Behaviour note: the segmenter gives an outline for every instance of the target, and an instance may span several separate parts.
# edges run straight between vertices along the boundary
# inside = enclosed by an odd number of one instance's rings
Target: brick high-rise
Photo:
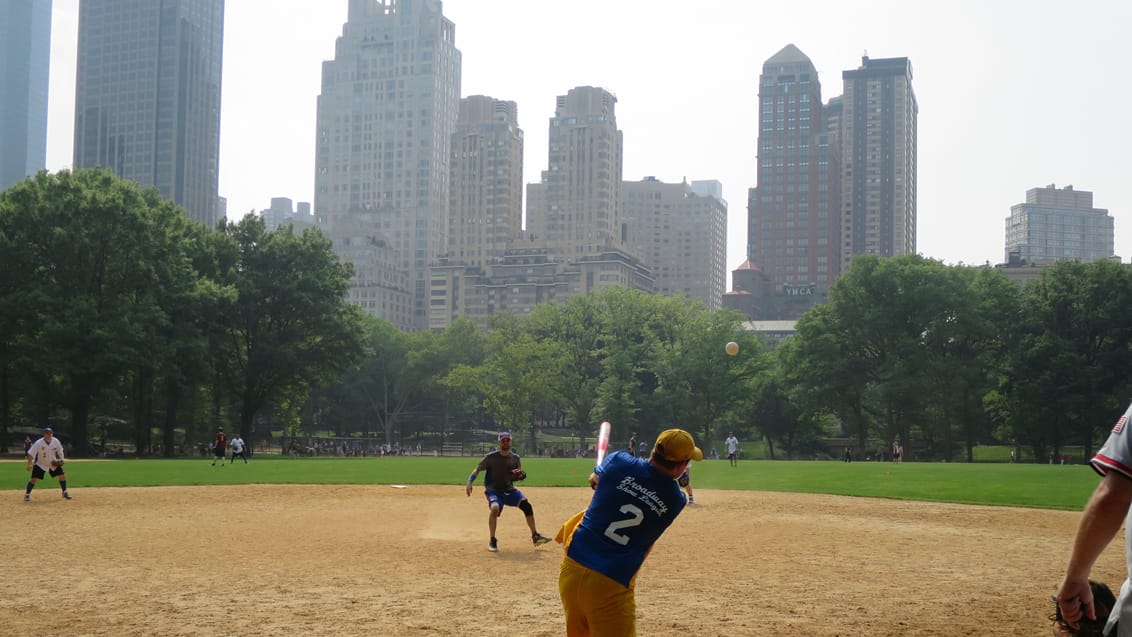
[[[766,318],[777,318],[784,314],[792,315],[822,299],[840,272],[839,234],[839,154],[836,131],[830,131],[823,108],[820,83],[816,69],[808,57],[791,43],[765,62],[759,80],[757,187],[750,189],[748,203],[748,261],[769,278],[770,288],[778,298],[765,300],[762,306]],[[783,300],[787,300],[794,309],[785,309]]]
[[[863,59],[860,69],[843,71],[844,94],[823,104],[817,72],[810,60],[793,45],[788,45],[765,62],[760,78],[757,186],[749,191],[748,260],[733,273],[735,295],[724,303],[731,307],[741,303],[752,319],[790,319],[827,298],[829,288],[848,267],[855,254],[900,255],[916,252],[917,104],[912,87],[911,65],[907,58]]]

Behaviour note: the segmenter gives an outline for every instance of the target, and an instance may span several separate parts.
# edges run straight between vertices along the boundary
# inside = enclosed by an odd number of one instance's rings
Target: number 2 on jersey
[[[644,515],[642,510],[636,506],[631,504],[625,504],[619,509],[621,513],[631,516],[626,519],[613,522],[605,529],[604,535],[623,546],[629,544],[630,537],[618,533],[619,530],[634,527],[640,525],[644,519]]]

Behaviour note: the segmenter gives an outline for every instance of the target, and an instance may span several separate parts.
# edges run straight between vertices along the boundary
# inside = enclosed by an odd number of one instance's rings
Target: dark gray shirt
[[[506,456],[497,450],[484,456],[477,467],[477,472],[486,471],[485,486],[490,489],[498,491],[508,491],[512,489],[512,470],[521,467],[519,455],[511,451]]]

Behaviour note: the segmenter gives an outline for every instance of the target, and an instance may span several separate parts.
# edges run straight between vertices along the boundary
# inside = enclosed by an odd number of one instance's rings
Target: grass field
[[[734,469],[724,460],[709,460],[693,465],[693,487],[712,489],[795,492],[988,505],[1073,510],[1081,509],[1100,478],[1086,465],[1068,465],[981,463],[908,463],[816,461],[743,461]],[[478,461],[478,457],[298,458],[259,455],[246,464],[211,466],[209,459],[72,460],[68,464],[68,480],[72,489],[90,487],[255,484],[407,484],[462,485]],[[534,487],[576,486],[584,484],[593,464],[591,459],[524,458],[523,464],[530,477],[522,484]],[[11,462],[8,474],[16,487],[24,474],[22,465]]]

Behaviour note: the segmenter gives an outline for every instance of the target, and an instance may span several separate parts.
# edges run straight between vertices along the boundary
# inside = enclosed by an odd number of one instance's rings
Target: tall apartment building
[[[45,168],[51,22],[52,0],[29,1],[25,0],[0,0],[0,191]]]
[[[672,296],[680,295],[702,301],[709,310],[719,310],[726,285],[726,251],[727,207],[721,196],[722,185],[717,181],[665,183],[652,176],[638,181],[625,181],[622,186],[622,208],[628,229],[629,251],[640,256],[653,273],[656,293]]]
[[[510,158],[497,166],[492,176],[474,161],[482,142],[462,130],[453,137],[453,242],[448,255],[431,267],[429,329],[443,329],[459,316],[468,316],[484,327],[494,313],[527,314],[540,303],[559,302],[609,286],[653,292],[654,282],[650,268],[626,251],[626,225],[621,213],[622,137],[614,118],[615,97],[603,88],[579,87],[558,98],[555,116],[550,120],[549,161],[540,183],[527,185],[526,230],[502,240],[501,222],[512,231],[518,226],[501,211],[512,211],[513,164]],[[475,201],[495,199],[501,215],[474,226]],[[500,162],[518,140],[500,128],[493,156]],[[475,249],[473,236],[483,236],[489,245]],[[497,102],[491,109],[507,110]],[[485,109],[491,104],[485,100],[479,108]]]
[[[211,226],[218,220],[218,181],[224,0],[82,0],[79,14],[74,143],[74,168],[102,166],[145,187],[155,186],[163,196],[182,206],[190,217]]]
[[[839,167],[840,155],[836,129],[831,130],[822,106],[821,88],[817,72],[810,59],[791,43],[764,62],[759,81],[759,122],[757,168],[757,186],[748,192],[748,262],[769,278],[774,297],[761,300],[760,318],[794,318],[799,311],[825,298],[832,283],[840,273]]]
[[[1074,190],[1072,185],[1059,189],[1052,183],[1044,188],[1027,189],[1025,202],[1013,205],[1005,227],[1005,250],[1007,262],[1041,264],[1061,260],[1076,260],[1086,263],[1112,258],[1114,254],[1114,220],[1107,210],[1093,207],[1093,192]]]
[[[917,123],[918,108],[912,85],[912,68],[908,58],[871,59],[863,56],[859,69],[843,71],[844,92],[841,100],[843,111],[840,118],[841,133],[842,269],[846,269],[853,255],[867,254],[895,256],[916,253]]]
[[[484,327],[497,306],[488,304],[488,296],[495,296],[494,288],[487,294],[488,287],[494,285],[494,273],[511,272],[504,264],[504,255],[510,251],[522,232],[522,194],[523,132],[518,126],[516,103],[485,96],[470,96],[460,101],[456,130],[452,136],[448,247],[447,253],[430,266],[428,328],[434,330],[444,329],[460,316],[470,316]],[[540,270],[554,270],[556,265],[551,259],[539,265]],[[536,299],[544,300],[539,286]],[[512,282],[515,278],[508,274],[502,277]],[[517,262],[529,261],[530,256],[526,255]]]
[[[853,255],[865,253],[892,256],[916,252],[917,104],[912,87],[911,64],[907,58],[863,59],[860,69],[843,71],[844,93],[823,105],[816,71],[810,60],[793,45],[788,45],[765,62],[760,78],[757,186],[749,190],[748,260],[735,271],[744,280],[724,302],[730,308],[739,302],[752,319],[792,319],[816,303],[824,301],[833,282],[848,268]]]
[[[473,266],[482,265],[501,255],[520,234],[522,229],[523,161],[523,132],[518,126],[516,103],[483,96],[470,96],[460,101],[456,130],[452,137],[448,246],[447,255],[451,261]]]
[[[314,205],[316,219],[337,246],[359,243],[394,251],[375,262],[374,267],[394,259],[405,273],[413,304],[410,324],[399,327],[421,329],[427,325],[428,265],[447,252],[451,136],[456,126],[460,95],[461,55],[455,45],[455,25],[443,15],[441,0],[349,0],[347,21],[336,43],[335,59],[323,63],[321,92],[317,99],[316,164]],[[377,307],[364,307],[371,313],[388,318]]]
[[[566,95],[557,97],[555,115],[550,119],[549,134],[548,169],[542,172],[540,183],[527,185],[527,230],[557,253],[569,259],[611,250],[623,250],[626,232],[620,209],[620,191],[622,183],[623,136],[616,123],[615,106],[617,99],[611,92],[598,87],[582,86],[570,90]]]

